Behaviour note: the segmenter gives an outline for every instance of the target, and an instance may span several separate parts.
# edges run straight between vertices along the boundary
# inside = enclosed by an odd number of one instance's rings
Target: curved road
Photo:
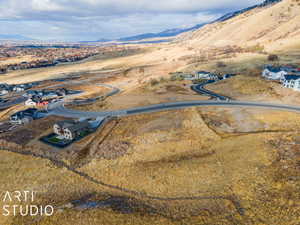
[[[111,85],[105,84],[95,84],[95,86],[105,87],[108,88],[112,89],[112,90],[104,95],[98,97],[86,99],[80,100],[74,100],[69,104],[76,105],[81,105],[90,104],[94,103],[94,102],[99,100],[103,100],[109,97],[119,93],[121,91],[120,89],[115,87]]]
[[[285,105],[279,104],[252,102],[232,101],[228,102],[224,101],[186,101],[184,102],[176,102],[159,104],[142,107],[133,108],[129,109],[112,111],[92,112],[72,110],[66,108],[62,105],[57,105],[51,108],[49,112],[51,116],[52,115],[75,118],[89,118],[104,117],[113,116],[120,117],[140,114],[156,112],[185,108],[192,107],[210,106],[227,107],[240,107],[263,108],[268,109],[289,111],[296,112],[300,113],[300,106]]]
[[[203,88],[206,84],[216,82],[214,81],[208,81],[192,86],[192,89],[199,93],[204,93],[225,101],[194,101],[172,102],[152,105],[122,110],[108,111],[95,112],[83,111],[68,109],[64,107],[64,102],[57,102],[52,104],[48,106],[49,114],[52,115],[61,116],[69,118],[96,118],[103,117],[103,118],[112,116],[116,117],[120,117],[140,114],[156,112],[192,107],[210,106],[225,107],[240,107],[263,108],[268,109],[289,111],[296,112],[300,113],[300,106],[296,106],[280,104],[272,103],[257,102],[239,101],[229,101],[228,102],[229,98],[209,91]],[[104,96],[98,97],[103,99],[114,95],[120,92],[120,89],[110,85],[106,84],[98,84],[96,85],[105,87],[113,89]]]
[[[208,90],[204,88],[204,86],[217,82],[216,80],[209,80],[202,82],[198,84],[193,85],[192,84],[191,89],[199,94],[207,95],[217,99],[219,100],[226,101],[230,100],[230,98],[226,96],[223,96]]]

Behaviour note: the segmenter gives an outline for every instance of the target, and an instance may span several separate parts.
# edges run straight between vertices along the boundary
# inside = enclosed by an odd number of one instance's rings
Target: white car
[[[25,101],[25,105],[28,106],[36,106],[37,105],[36,102],[35,102],[31,99],[27,99],[29,100]]]

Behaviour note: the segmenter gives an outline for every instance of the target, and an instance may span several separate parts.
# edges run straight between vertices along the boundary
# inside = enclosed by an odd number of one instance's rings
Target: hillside
[[[183,41],[188,45],[192,47],[197,46],[200,48],[208,46],[215,46],[219,47],[229,45],[238,45],[243,47],[248,46],[254,46],[258,44],[262,45],[267,50],[283,50],[288,47],[299,46],[300,30],[300,16],[299,12],[300,8],[300,0],[285,0],[273,5],[255,9],[248,11],[226,21],[207,25],[202,28],[192,32],[189,32],[180,36],[177,40]]]
[[[268,6],[279,2],[283,0],[265,0],[263,3],[254,5],[246,8],[231,12],[228,13],[210,22],[197,24],[191,27],[185,28],[177,28],[169,29],[156,33],[147,33],[126,37],[120,38],[116,40],[103,39],[99,39],[99,40],[95,42],[128,42],[145,40],[155,38],[170,38],[169,41],[170,41],[176,36],[187,32],[194,31],[201,28],[205,25],[208,24],[212,24],[218,22],[223,22],[230,19],[235,17],[241,14],[257,8],[260,8]],[[154,43],[156,42],[151,42]]]

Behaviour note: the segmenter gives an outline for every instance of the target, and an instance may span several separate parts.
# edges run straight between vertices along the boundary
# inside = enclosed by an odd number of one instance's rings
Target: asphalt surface
[[[235,107],[256,108],[260,108],[276,110],[280,110],[296,112],[300,113],[300,106],[296,106],[279,104],[272,103],[237,101],[228,101],[231,99],[229,97],[223,96],[207,90],[203,87],[207,84],[217,82],[213,80],[209,80],[196,85],[192,85],[191,88],[198,93],[208,95],[215,98],[220,101],[195,101],[173,102],[159,104],[122,110],[94,112],[74,110],[65,108],[64,102],[59,102],[49,105],[49,114],[52,115],[61,116],[69,118],[83,118],[112,117],[120,117],[140,114],[156,112],[186,108],[193,107],[204,107],[208,106],[227,107]],[[98,84],[96,85],[105,87],[113,89],[111,91],[102,97],[104,98],[112,96],[119,93],[121,89],[105,84]]]
[[[230,98],[226,96],[223,96],[208,90],[204,88],[206,85],[211,84],[217,82],[216,80],[208,80],[203,82],[202,82],[198,84],[193,85],[192,84],[191,89],[199,94],[210,96],[217,99],[222,101],[226,101],[230,100]]]
[[[276,110],[280,110],[296,112],[300,113],[300,106],[285,105],[281,104],[257,102],[227,101],[229,99],[227,97],[219,95],[203,89],[203,85],[204,86],[210,82],[205,82],[200,84],[194,85],[195,90],[205,91],[205,93],[216,97],[220,101],[194,101],[172,102],[152,105],[122,110],[109,111],[93,112],[74,110],[66,108],[64,105],[69,98],[64,99],[64,101],[54,103],[49,105],[48,110],[50,115],[62,116],[69,118],[83,118],[112,117],[120,117],[140,114],[156,112],[186,108],[193,107],[204,107],[208,106],[227,107],[235,107],[256,108],[260,108]],[[20,97],[8,102],[0,104],[0,109],[4,109],[23,102],[27,99],[23,97]],[[106,87],[111,89],[111,91],[100,97],[105,98],[115,95],[119,93],[121,89],[105,84],[98,84],[96,85]]]
[[[105,113],[104,112],[104,116],[101,114],[103,113],[95,112],[89,112],[73,110],[65,108],[65,106],[63,105],[70,104],[77,104],[77,101],[73,101],[67,102],[66,103],[67,99],[64,99],[64,101],[58,102],[48,105],[48,109],[49,113],[47,114],[52,115],[61,116],[69,118],[92,118],[111,116],[114,114],[112,113],[109,115]],[[81,101],[80,100],[80,104],[84,103],[84,101],[90,102],[94,102],[100,99],[104,100],[105,99],[114,95],[118,94],[121,90],[118,88],[111,85],[105,84],[96,84],[96,86],[106,87],[111,89],[112,90],[104,95],[103,95],[96,98],[89,99]]]
[[[80,111],[68,109],[62,105],[54,107],[49,111],[50,115],[54,115],[72,118],[92,118],[113,116],[120,117],[140,114],[156,112],[178,109],[193,107],[204,107],[208,106],[227,107],[235,107],[256,108],[260,108],[276,110],[280,110],[296,112],[300,113],[300,107],[296,106],[278,104],[266,103],[251,102],[231,101],[230,102],[224,101],[186,101],[184,102],[176,102],[159,104],[123,110],[110,111],[94,112]]]

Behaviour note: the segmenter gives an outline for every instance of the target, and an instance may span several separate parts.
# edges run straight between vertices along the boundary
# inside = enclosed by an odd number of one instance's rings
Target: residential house
[[[285,75],[281,80],[282,83],[284,87],[289,88],[290,88],[296,91],[300,91],[300,77],[299,75],[289,74],[287,75]]]
[[[296,73],[300,72],[300,68],[296,67],[298,66],[288,65],[284,65],[286,66],[281,66],[281,69],[289,73]]]
[[[67,89],[63,88],[58,89],[56,90],[56,94],[59,96],[66,96],[68,93]]]
[[[56,123],[53,127],[54,133],[58,135],[63,137],[68,140],[73,140],[84,135],[86,132],[90,132],[92,128],[90,123],[86,120],[82,121],[66,120],[65,121],[61,121]]]
[[[38,95],[38,91],[32,90],[28,90],[24,95],[23,93],[23,97],[29,97],[30,98],[34,96]]]
[[[9,91],[5,89],[3,89],[0,91],[0,95],[5,95],[9,93]]]
[[[178,78],[186,80],[191,80],[189,81],[196,80],[204,79],[209,80],[217,80],[219,79],[217,75],[210,72],[203,71],[199,71],[193,74],[189,73],[177,72],[172,74],[172,75],[174,78]]]
[[[175,73],[170,73],[172,77],[172,79],[177,80],[175,79],[179,79],[182,80],[180,79],[189,80],[193,80],[194,76],[192,74],[180,72],[173,72]]]
[[[213,73],[204,71],[200,71],[196,72],[194,79],[202,79],[213,80],[217,80],[219,79],[217,75]]]
[[[21,92],[25,90],[25,88],[24,87],[20,85],[21,86],[17,86],[13,87],[13,91],[17,92]]]
[[[236,76],[236,74],[224,74],[222,77],[223,80],[230,78],[234,76]]]
[[[33,120],[39,119],[44,117],[48,114],[47,113],[46,111],[40,111],[35,108],[31,108],[21,111],[18,112],[10,116],[10,121],[11,123],[22,124],[27,123]]]
[[[262,73],[262,76],[266,78],[266,79],[273,80],[280,80],[284,77],[283,76],[288,74],[289,73],[280,67],[266,66]]]
[[[48,91],[50,92],[45,92],[43,93],[42,100],[46,100],[58,97],[58,94],[57,93],[53,91]]]
[[[8,94],[10,90],[10,86],[7,84],[4,83],[0,84],[0,95],[4,95]]]
[[[27,106],[31,106],[35,107],[37,104],[38,103],[32,100],[33,99],[30,99],[26,100],[24,104]]]

